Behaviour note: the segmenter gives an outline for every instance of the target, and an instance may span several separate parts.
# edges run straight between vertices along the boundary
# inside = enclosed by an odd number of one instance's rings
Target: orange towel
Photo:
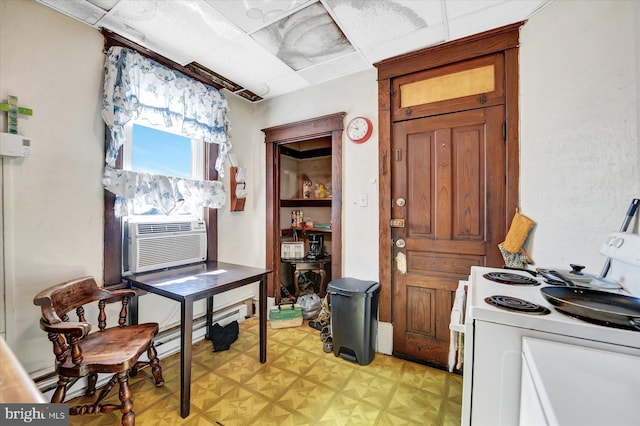
[[[504,249],[511,253],[517,253],[522,247],[530,231],[534,227],[535,222],[529,218],[519,213],[517,208],[509,230],[503,244]]]

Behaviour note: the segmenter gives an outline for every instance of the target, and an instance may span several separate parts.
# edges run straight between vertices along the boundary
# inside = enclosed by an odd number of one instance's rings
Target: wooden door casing
[[[279,301],[280,260],[280,147],[289,143],[304,141],[324,137],[331,137],[332,165],[332,177],[331,222],[332,229],[331,246],[332,261],[331,266],[331,279],[342,277],[342,136],[345,112],[340,112],[333,114],[262,129],[265,135],[266,155],[266,267],[274,272],[268,276],[267,292],[269,297],[275,297]]]
[[[518,202],[519,159],[518,138],[518,58],[519,31],[524,22],[519,22],[507,26],[385,60],[375,64],[378,71],[378,105],[379,177],[380,217],[379,224],[380,246],[379,275],[381,288],[379,302],[379,321],[393,323],[394,335],[394,354],[399,355],[396,330],[399,314],[409,318],[409,326],[422,332],[434,334],[439,330],[440,335],[448,334],[447,324],[453,295],[452,290],[457,284],[453,278],[448,283],[441,280],[444,275],[467,277],[470,266],[478,262],[478,256],[449,258],[446,251],[437,256],[439,271],[426,278],[420,278],[420,273],[405,279],[412,288],[402,296],[415,305],[422,305],[422,311],[418,308],[410,317],[406,305],[396,308],[399,295],[393,285],[397,250],[394,246],[398,231],[390,225],[396,214],[391,170],[396,158],[392,147],[395,125],[405,120],[412,120],[465,110],[501,105],[504,112],[504,127],[499,130],[504,146],[504,156],[502,165],[504,188],[502,193],[488,194],[486,201],[491,203],[494,197],[502,197],[504,208],[500,211],[490,210],[486,224],[490,232],[497,232],[506,235],[508,222],[512,217]],[[503,70],[497,69],[502,77],[503,92],[494,98],[489,95],[474,102],[472,97],[463,107],[447,104],[445,109],[418,108],[410,107],[412,114],[398,114],[397,81],[408,81],[426,71],[438,68],[444,72],[444,67],[498,53],[504,56]],[[408,253],[407,262],[409,268],[433,270],[434,256],[416,256],[411,249]],[[487,265],[502,265],[502,260],[492,247],[485,259]],[[439,321],[430,310],[432,306],[447,313]],[[414,282],[419,279],[426,281],[430,288],[426,290]],[[453,249],[455,242],[449,242],[449,249]],[[406,246],[411,247],[417,243],[410,241]],[[443,224],[446,218],[441,218],[438,224]],[[406,347],[414,343],[410,340]],[[493,179],[493,175],[486,176]]]

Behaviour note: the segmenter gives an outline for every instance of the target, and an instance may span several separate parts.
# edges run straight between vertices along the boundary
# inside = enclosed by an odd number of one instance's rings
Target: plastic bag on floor
[[[213,351],[218,352],[228,350],[233,342],[237,341],[239,334],[239,326],[237,321],[233,321],[225,326],[224,327],[217,323],[214,324],[212,328],[212,334],[211,339],[213,343]]]
[[[298,298],[296,303],[302,308],[303,318],[309,320],[317,317],[321,309],[322,302],[320,298],[317,294],[313,293],[314,294],[306,294],[299,297]]]

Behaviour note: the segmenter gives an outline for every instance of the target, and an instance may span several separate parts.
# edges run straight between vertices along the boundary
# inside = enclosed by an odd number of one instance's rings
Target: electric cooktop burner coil
[[[489,280],[500,283],[504,284],[515,285],[528,285],[535,286],[540,285],[540,282],[530,277],[525,276],[517,274],[506,272],[490,272],[483,275],[483,277]]]
[[[510,296],[499,295],[496,295],[485,298],[485,302],[499,308],[511,311],[539,315],[545,315],[551,312],[549,309],[543,306],[524,300]]]

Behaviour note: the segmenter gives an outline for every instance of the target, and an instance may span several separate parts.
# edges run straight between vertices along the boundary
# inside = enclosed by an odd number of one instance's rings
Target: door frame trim
[[[322,137],[331,137],[332,153],[331,246],[331,279],[340,278],[342,273],[342,144],[345,112],[337,113],[286,124],[260,129],[265,134],[266,156],[266,234],[265,238],[266,246],[266,268],[273,271],[267,278],[267,296],[276,298],[277,303],[280,292],[276,290],[276,283],[280,283],[280,249],[280,149],[282,145]]]
[[[391,215],[391,151],[393,78],[490,54],[503,52],[505,61],[505,89],[506,147],[506,163],[507,169],[505,223],[510,224],[512,215],[518,205],[519,189],[519,140],[518,125],[519,121],[518,96],[518,58],[519,30],[525,22],[519,22],[507,26],[396,57],[374,64],[378,70],[379,186],[379,281],[381,285],[379,300],[379,321],[392,322],[392,276],[393,260],[392,256]]]

